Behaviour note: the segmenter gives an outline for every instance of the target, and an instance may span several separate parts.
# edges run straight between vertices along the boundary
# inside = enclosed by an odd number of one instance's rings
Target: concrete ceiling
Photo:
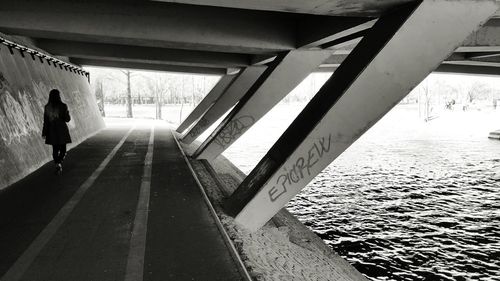
[[[155,0],[87,0],[3,0],[0,10],[0,32],[28,38],[40,48],[60,57],[68,57],[71,62],[86,65],[125,67],[157,70],[219,74],[250,65],[269,62],[278,52],[302,48],[326,48],[332,50],[332,56],[320,70],[334,69],[356,45],[381,14],[410,0],[272,0]],[[452,64],[455,66],[442,69],[464,72],[466,68],[476,70],[480,67],[497,67],[499,63],[490,57],[500,52],[500,20],[492,19],[480,30],[468,38],[457,50],[457,54],[469,54],[451,58],[443,64]]]
[[[290,0],[203,0],[153,0],[160,2],[179,3],[208,6],[233,8],[238,9],[259,10],[281,12],[299,13],[308,14],[336,16],[350,16],[373,17],[377,17],[389,9],[405,3],[411,2],[413,0],[385,0],[383,1],[377,0]]]
[[[243,9],[282,12],[320,15],[335,16],[375,17],[378,17],[389,10],[403,4],[414,1],[415,0],[149,0],[153,1],[171,3],[179,3],[195,5],[232,8],[235,9]],[[500,17],[500,12],[496,13],[495,17]]]

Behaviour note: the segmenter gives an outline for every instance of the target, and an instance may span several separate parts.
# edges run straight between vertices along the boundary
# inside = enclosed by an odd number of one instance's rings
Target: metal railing
[[[90,83],[90,73],[78,66],[61,60],[50,55],[31,48],[27,47],[6,39],[0,36],[0,43],[7,47],[11,55],[14,55],[14,51],[18,51],[23,58],[27,55],[30,55],[33,60],[39,60],[42,65],[45,61],[49,66],[51,65],[57,68],[58,67],[61,69],[68,71],[87,77],[87,79]]]

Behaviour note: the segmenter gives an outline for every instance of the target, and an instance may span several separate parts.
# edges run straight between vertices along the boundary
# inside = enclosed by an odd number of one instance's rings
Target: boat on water
[[[498,131],[489,132],[491,133],[489,134],[488,138],[493,139],[495,139],[500,140],[500,130],[496,130]]]

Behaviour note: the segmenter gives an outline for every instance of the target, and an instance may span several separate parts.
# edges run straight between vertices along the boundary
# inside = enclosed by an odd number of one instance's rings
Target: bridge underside
[[[375,1],[369,0],[342,1],[338,0],[322,1],[279,1],[179,0],[140,1],[136,0],[74,1],[53,0],[43,1],[22,0],[16,1],[3,1],[0,10],[0,32],[21,36],[53,55],[63,57],[76,64],[83,65],[132,68],[221,75],[253,65],[269,62],[281,51],[317,48],[330,50],[331,56],[319,65],[317,70],[334,71],[373,25],[377,18],[403,4],[413,2],[408,0]],[[496,75],[500,61],[500,13],[496,13],[477,31],[469,35],[456,51],[445,59],[437,71]]]
[[[2,2],[0,10],[0,31],[16,41],[39,48],[72,65],[116,67],[216,75],[223,76],[219,82],[177,130],[186,144],[192,142],[229,111],[225,118],[193,154],[192,158],[212,160],[223,152],[306,77],[312,71],[330,71],[334,74],[240,186],[227,200],[226,209],[238,222],[251,229],[258,229],[311,180],[405,96],[432,71],[489,75],[500,75],[500,15],[496,1],[471,0],[385,1],[367,0],[291,1],[169,0],[148,1],[144,0],[69,1],[61,0],[8,0]],[[4,40],[12,55],[12,45]],[[22,48],[13,51],[24,53]]]

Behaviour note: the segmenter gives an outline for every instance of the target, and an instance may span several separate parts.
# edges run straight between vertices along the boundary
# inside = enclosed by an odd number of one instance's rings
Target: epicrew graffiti
[[[3,73],[0,72],[0,90],[3,90],[8,84],[7,80],[4,77]]]
[[[331,150],[331,133],[327,138],[323,137],[319,138],[307,151],[306,155],[298,157],[293,163],[291,167],[284,167],[284,172],[278,176],[275,184],[269,189],[268,193],[269,197],[272,202],[276,201],[279,197],[286,193],[288,188],[293,184],[298,182],[307,176],[311,176],[311,171],[318,162]]]

